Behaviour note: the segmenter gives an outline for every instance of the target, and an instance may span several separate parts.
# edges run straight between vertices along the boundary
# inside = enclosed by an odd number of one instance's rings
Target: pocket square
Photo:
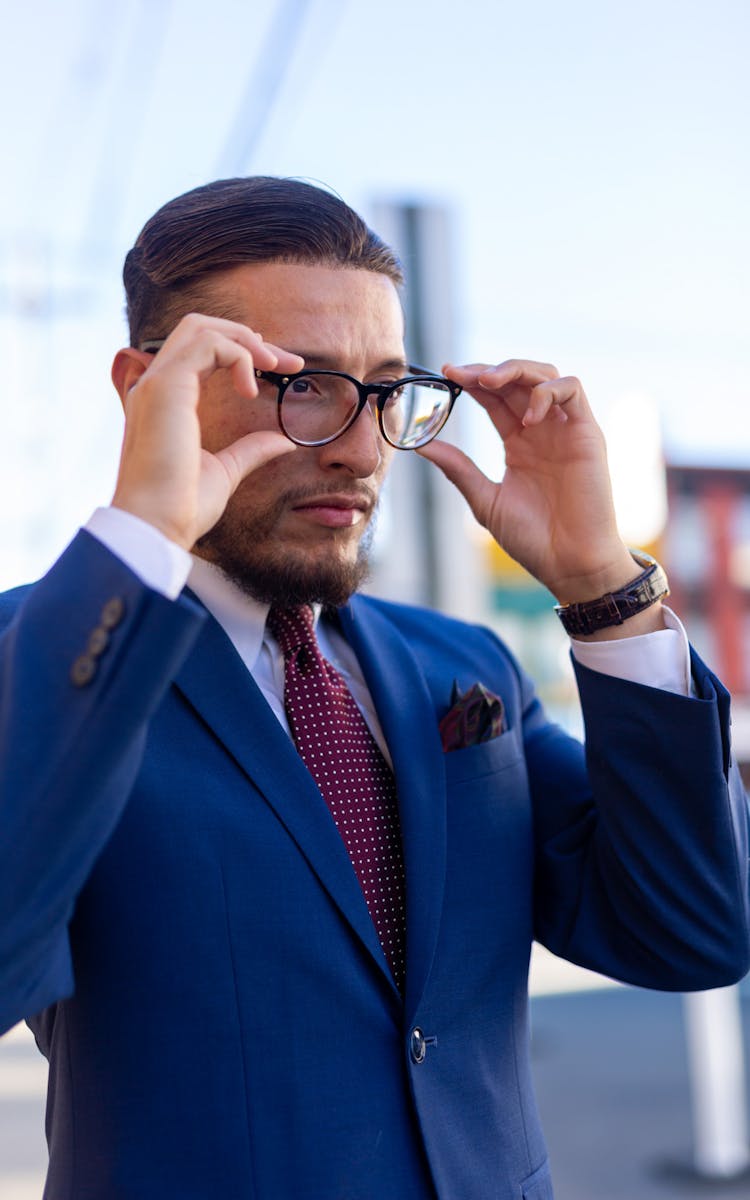
[[[449,752],[486,742],[496,737],[504,730],[504,708],[502,700],[480,683],[476,683],[463,694],[459,694],[458,685],[454,683],[451,708],[438,724],[444,752]]]

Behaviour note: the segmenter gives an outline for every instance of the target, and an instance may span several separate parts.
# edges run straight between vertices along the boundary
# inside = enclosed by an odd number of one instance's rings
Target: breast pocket
[[[517,729],[509,729],[489,741],[462,749],[448,752],[444,756],[447,781],[449,788],[479,781],[485,776],[490,776],[503,771],[516,764],[523,758],[523,747]]]
[[[521,1194],[524,1200],[554,1200],[551,1178],[549,1168],[549,1164],[546,1160],[538,1169],[521,1184]]]
[[[521,941],[528,937],[531,923],[530,904],[533,850],[530,797],[522,739],[513,728],[489,742],[445,754],[447,793],[447,859],[446,922],[456,921],[456,928],[464,932],[468,926],[485,929],[484,921],[491,921],[495,931],[495,940],[485,938],[485,953],[490,953],[490,947],[508,949],[508,940]],[[498,914],[513,914],[500,933],[498,923]]]

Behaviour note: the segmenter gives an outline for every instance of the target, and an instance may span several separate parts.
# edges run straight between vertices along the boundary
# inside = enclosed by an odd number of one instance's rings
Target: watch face
[[[654,565],[658,565],[656,559],[647,553],[641,550],[635,550],[629,547],[629,553],[636,563],[644,568]]]

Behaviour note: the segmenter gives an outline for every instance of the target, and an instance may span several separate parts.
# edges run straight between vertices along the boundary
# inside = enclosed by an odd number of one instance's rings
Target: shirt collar
[[[207,609],[222,627],[252,672],[258,660],[264,639],[266,620],[270,606],[253,599],[235,583],[216,565],[194,555],[187,584]],[[313,605],[315,626],[320,618],[320,605]]]

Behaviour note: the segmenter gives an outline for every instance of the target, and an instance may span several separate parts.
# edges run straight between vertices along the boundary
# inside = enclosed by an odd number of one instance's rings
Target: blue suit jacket
[[[218,625],[187,596],[172,604],[148,589],[98,542],[82,532],[44,580],[3,600],[0,817],[0,1030],[27,1016],[51,1065],[49,1200],[478,1200],[547,1200],[552,1193],[529,1073],[526,979],[532,937],[575,961],[645,986],[682,990],[727,984],[748,967],[746,811],[743,794],[729,768],[727,695],[696,659],[698,699],[685,699],[580,670],[589,766],[579,745],[547,721],[518,665],[491,633],[426,612],[358,597],[341,613],[342,628],[358,654],[392,754],[400,801],[408,896],[407,996],[396,992],[344,846],[309,774]],[[508,729],[492,742],[444,755],[437,729],[456,682],[463,691],[478,679],[504,698]],[[414,1062],[409,1050],[415,1026],[430,1040],[424,1062]]]

